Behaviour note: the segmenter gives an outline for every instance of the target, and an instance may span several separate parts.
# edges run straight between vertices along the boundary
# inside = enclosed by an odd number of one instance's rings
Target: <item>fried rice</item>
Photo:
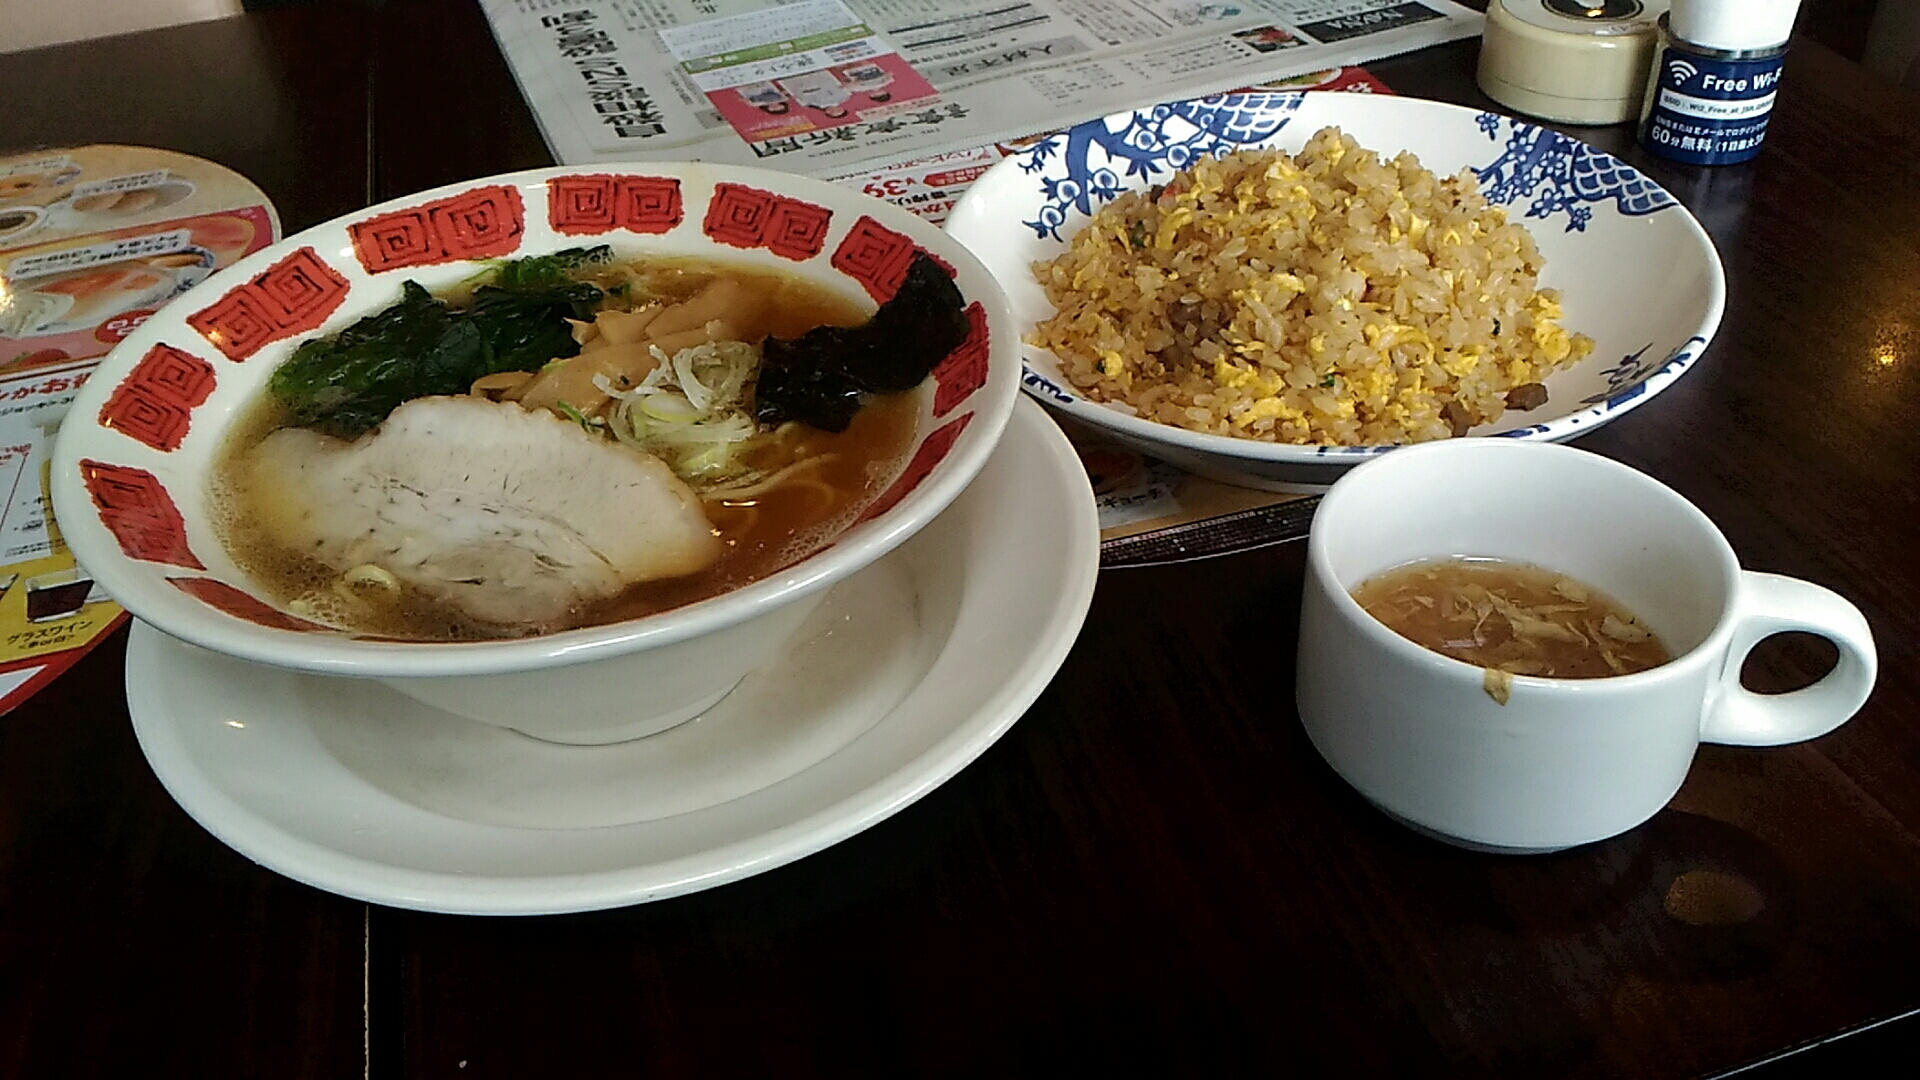
[[[1206,433],[1288,443],[1323,445],[1393,444],[1441,439],[1545,401],[1544,377],[1592,353],[1592,339],[1563,330],[1558,293],[1536,285],[1543,260],[1527,231],[1485,200],[1471,171],[1440,179],[1408,152],[1386,161],[1335,128],[1326,128],[1294,156],[1278,150],[1249,150],[1202,161],[1146,192],[1127,192],[1099,211],[1059,257],[1033,266],[1056,310],[1027,340],[1058,355],[1063,373],[1080,394],[1150,419]]]

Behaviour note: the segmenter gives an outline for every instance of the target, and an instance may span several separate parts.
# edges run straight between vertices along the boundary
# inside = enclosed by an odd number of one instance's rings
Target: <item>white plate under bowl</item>
[[[892,554],[840,584],[779,656],[703,717],[648,739],[607,747],[564,747],[442,714],[372,682],[303,674],[250,663],[181,643],[137,622],[126,656],[129,707],[142,750],[173,798],[216,837],[269,869],[332,892],[392,906],[452,913],[529,914],[581,911],[633,904],[707,888],[783,865],[852,835],[901,809],[952,776],[992,744],[1030,706],[1065,658],[1090,604],[1098,563],[1098,533],[1091,490],[1073,449],[1040,409],[1023,401],[985,469],[944,514]]]
[[[1640,405],[1681,377],[1712,339],[1722,316],[1726,288],[1721,263],[1706,231],[1669,193],[1622,161],[1573,138],[1505,116],[1412,98],[1328,92],[1228,94],[1120,113],[1048,137],[997,164],[970,187],[944,226],[985,264],[1008,294],[1022,334],[1056,311],[1030,271],[1033,263],[1058,256],[1095,211],[1125,191],[1146,189],[1202,157],[1268,145],[1296,153],[1320,128],[1333,125],[1385,156],[1412,150],[1424,166],[1443,176],[1471,168],[1489,200],[1528,228],[1544,258],[1542,285],[1561,290],[1567,328],[1595,338],[1593,356],[1546,379],[1548,404],[1474,429],[1471,434],[1559,442],[1584,434]],[[1147,454],[1225,482],[1277,490],[1322,489],[1350,468],[1393,448],[1285,445],[1199,433],[1138,418],[1079,395],[1051,352],[1023,344],[1024,387],[1042,401]]]

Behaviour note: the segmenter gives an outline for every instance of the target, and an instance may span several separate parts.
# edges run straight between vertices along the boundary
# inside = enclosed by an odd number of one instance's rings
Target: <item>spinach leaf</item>
[[[475,379],[500,371],[534,371],[552,360],[578,354],[566,318],[588,318],[603,293],[594,285],[572,281],[566,273],[593,261],[597,249],[579,249],[505,263],[490,284],[479,287],[467,307],[455,308],[412,281],[404,282],[398,303],[354,323],[329,338],[306,341],[272,376],[268,387],[290,413],[292,423],[350,439],[379,424],[395,407],[418,396],[464,393]]]
[[[570,248],[542,256],[531,256],[502,263],[489,284],[503,290],[521,292],[544,290],[572,284],[582,269],[611,262],[611,248],[605,244],[590,248]]]

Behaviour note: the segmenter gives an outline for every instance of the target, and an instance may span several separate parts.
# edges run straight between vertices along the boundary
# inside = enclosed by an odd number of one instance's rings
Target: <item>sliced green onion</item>
[[[697,422],[703,418],[704,412],[682,394],[670,392],[660,392],[641,397],[638,401],[639,407],[646,416],[663,422],[689,424]]]

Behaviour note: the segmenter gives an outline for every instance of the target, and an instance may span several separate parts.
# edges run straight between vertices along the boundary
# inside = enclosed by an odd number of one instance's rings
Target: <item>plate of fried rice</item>
[[[1008,292],[1024,334],[1025,388],[1048,405],[1186,470],[1236,484],[1280,490],[1323,488],[1347,469],[1398,445],[1476,435],[1558,442],[1579,436],[1640,405],[1684,375],[1712,339],[1724,309],[1724,273],[1709,236],[1674,196],[1624,162],[1571,137],[1505,116],[1416,99],[1336,93],[1250,91],[1111,115],[1035,141],[982,175],[953,210],[946,229],[978,255]]]

